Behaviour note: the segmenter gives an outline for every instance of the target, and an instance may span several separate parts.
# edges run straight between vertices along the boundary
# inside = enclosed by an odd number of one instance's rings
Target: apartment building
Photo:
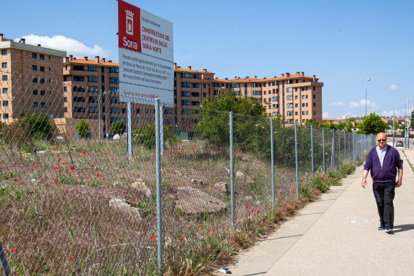
[[[194,123],[197,123],[197,118],[193,115],[198,114],[201,103],[209,97],[214,95],[214,73],[206,70],[208,69],[198,70],[193,70],[191,66],[187,68],[182,68],[179,66],[175,65],[174,75],[175,74],[174,92],[175,108],[175,124],[182,130],[191,130]],[[168,120],[166,124],[172,124]]]
[[[98,137],[102,138],[111,134],[111,130],[112,124],[118,121],[127,122],[127,104],[119,101],[119,65],[111,61],[97,56],[93,59],[86,57],[80,59],[70,56],[64,58],[63,67],[63,78],[64,114],[66,131],[71,134],[76,133],[75,128],[76,124],[80,119],[84,119],[91,127],[91,133],[93,138]],[[154,119],[154,106],[141,104],[132,104],[132,127],[135,128],[144,124],[152,123]],[[173,120],[167,116],[166,121],[173,126]],[[164,112],[171,114],[173,109]]]
[[[17,42],[5,38],[3,34],[0,34],[0,121],[6,123],[11,123],[13,119],[25,114],[47,113],[50,118],[59,118],[63,117],[63,88],[62,84],[63,78],[62,71],[63,59],[66,55],[65,51],[60,51],[44,47],[40,45],[27,45],[24,38]]]
[[[281,117],[287,125],[293,125],[294,122],[302,124],[311,119],[322,122],[322,90],[323,84],[315,75],[311,76],[305,76],[304,72],[298,72],[295,74],[286,73],[280,76],[276,76],[272,78],[264,78],[260,79],[256,77],[252,78],[248,77],[244,78],[237,77],[233,79],[215,79],[214,87],[222,87],[221,91],[231,91],[241,97],[253,97],[265,107],[267,116]]]

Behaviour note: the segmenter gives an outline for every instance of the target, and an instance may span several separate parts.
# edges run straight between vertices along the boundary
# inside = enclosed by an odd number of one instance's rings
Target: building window
[[[8,88],[2,88],[2,92],[3,94],[7,94],[8,92]]]
[[[97,66],[95,65],[89,65],[87,66],[88,70],[88,71],[92,72],[96,72],[97,70]]]
[[[88,82],[98,82],[98,80],[97,76],[88,76]]]
[[[39,57],[40,60],[45,60],[45,56],[42,54],[40,54]]]
[[[32,93],[32,95],[38,95],[38,90],[33,90]]]
[[[287,88],[287,92],[290,92],[288,93],[293,92],[293,88],[292,87],[289,87]]]
[[[262,95],[262,92],[259,90],[254,90],[252,94],[254,95],[252,96],[258,96]]]
[[[43,84],[44,82],[45,84],[45,79],[44,78],[40,78],[39,81],[39,83]]]
[[[45,108],[46,104],[45,102],[41,102],[40,105],[41,108]]]
[[[45,94],[45,90],[41,90],[40,93],[41,96],[44,96]]]
[[[110,73],[119,73],[119,68],[117,67],[110,67],[109,70]]]
[[[293,100],[293,96],[291,95],[287,95],[286,98],[287,101],[289,101]]]
[[[32,108],[37,108],[38,106],[38,102],[32,102]]]
[[[8,105],[8,101],[3,101],[3,102],[2,106],[5,107],[9,106]]]
[[[40,66],[39,70],[40,68],[40,72],[45,72],[45,67],[44,66]]]
[[[72,67],[74,71],[84,71],[84,66],[78,65],[73,65],[73,67]]]
[[[97,102],[97,97],[95,96],[90,96],[88,100],[90,102],[88,103],[93,103]]]
[[[286,106],[286,108],[293,108],[293,104],[292,103],[288,103]]]
[[[88,108],[88,112],[91,113],[98,113],[98,107],[96,106],[89,106]]]
[[[181,94],[182,97],[190,97],[191,93],[188,91],[182,91]]]
[[[85,98],[83,97],[74,97],[73,100],[75,102],[85,102]]]
[[[74,106],[73,109],[74,112],[77,113],[84,113],[85,112],[85,108],[84,107],[80,107]]]
[[[111,104],[115,104],[119,103],[119,98],[115,97],[111,97],[110,102]]]
[[[67,97],[64,97],[64,102],[67,102]]]
[[[75,82],[84,82],[84,77],[82,76],[74,76],[73,79]]]
[[[9,120],[9,114],[8,113],[4,113],[3,115],[3,119],[7,120],[8,118]]]
[[[32,53],[32,57],[33,59],[37,59],[37,54],[36,53]]]
[[[2,69],[6,69],[7,67],[7,62],[3,62],[1,66]]]
[[[120,108],[118,107],[113,107],[110,109],[110,113],[112,113],[119,114],[120,112]]]
[[[110,77],[109,79],[109,83],[118,83],[119,81],[117,77]]]
[[[109,89],[110,93],[118,94],[119,92],[119,88],[115,87],[110,87]]]
[[[37,66],[36,65],[32,65],[32,71],[37,71]]]
[[[64,107],[64,112],[68,112],[68,111],[67,107]]]
[[[5,56],[6,54],[7,56],[7,49],[2,49],[1,51],[1,55]]]
[[[2,75],[2,81],[7,81],[8,79],[8,75]]]
[[[65,85],[63,88],[64,93],[65,92],[67,92],[67,87]]]
[[[90,93],[94,93],[98,92],[98,87],[94,86],[90,86],[92,87],[88,87],[88,92]]]

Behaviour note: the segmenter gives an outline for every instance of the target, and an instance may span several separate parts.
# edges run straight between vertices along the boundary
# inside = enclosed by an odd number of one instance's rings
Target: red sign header
[[[134,51],[141,53],[141,28],[140,24],[141,16],[140,17],[141,12],[139,8],[121,0],[118,0],[118,29],[119,47]]]

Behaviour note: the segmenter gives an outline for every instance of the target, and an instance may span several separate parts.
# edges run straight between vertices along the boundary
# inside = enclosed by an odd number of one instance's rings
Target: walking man
[[[403,162],[400,157],[398,150],[387,144],[387,137],[385,133],[381,132],[376,135],[377,145],[370,150],[365,161],[362,182],[362,186],[365,190],[367,183],[366,179],[369,171],[373,180],[373,190],[377,206],[380,219],[380,225],[377,230],[385,230],[386,233],[393,234],[394,212],[393,200],[395,193],[395,187],[399,187],[402,185],[403,167]],[[397,169],[398,171],[398,180],[397,177]]]

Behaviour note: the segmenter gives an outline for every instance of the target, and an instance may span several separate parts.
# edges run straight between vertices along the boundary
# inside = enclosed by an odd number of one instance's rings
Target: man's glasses
[[[383,142],[387,140],[385,139],[379,139],[376,141],[381,142]]]

